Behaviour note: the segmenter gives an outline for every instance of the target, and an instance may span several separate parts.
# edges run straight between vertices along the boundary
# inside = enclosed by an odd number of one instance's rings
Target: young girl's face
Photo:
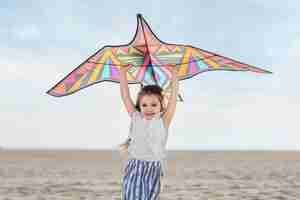
[[[140,105],[141,112],[143,115],[145,119],[149,120],[158,115],[161,111],[161,104],[158,97],[155,95],[145,95],[141,97],[140,101]]]

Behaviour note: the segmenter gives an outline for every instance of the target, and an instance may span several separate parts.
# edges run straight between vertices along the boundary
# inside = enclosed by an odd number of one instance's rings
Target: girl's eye
[[[147,107],[147,105],[146,104],[142,104],[142,107]]]
[[[151,104],[152,107],[156,107],[158,105],[156,104]]]

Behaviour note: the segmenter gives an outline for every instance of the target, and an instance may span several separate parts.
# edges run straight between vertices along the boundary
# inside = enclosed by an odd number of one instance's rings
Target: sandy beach
[[[251,200],[300,200],[300,152],[282,151],[168,151],[167,172],[164,182],[165,187],[161,195],[162,200]],[[97,200],[121,199],[121,183],[124,163],[117,151],[59,150],[0,150],[0,200],[43,200],[82,200],[86,199]]]

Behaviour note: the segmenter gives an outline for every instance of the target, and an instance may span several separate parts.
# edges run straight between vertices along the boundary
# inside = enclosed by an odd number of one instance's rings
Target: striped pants
[[[151,161],[141,160],[133,158],[128,161],[124,172],[125,172],[122,182],[122,200],[159,200],[159,195],[161,188],[161,181],[160,177],[162,174],[162,169],[160,161]]]

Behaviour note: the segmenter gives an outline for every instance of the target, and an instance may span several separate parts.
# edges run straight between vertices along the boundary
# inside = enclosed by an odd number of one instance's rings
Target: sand
[[[274,152],[254,151],[250,152],[236,151],[169,151],[167,162],[167,175],[164,180],[165,186],[164,190],[161,194],[161,200],[250,200],[300,200],[300,152]],[[61,200],[100,200],[121,199],[121,184],[124,162],[116,151],[52,150],[0,150],[0,200]]]

